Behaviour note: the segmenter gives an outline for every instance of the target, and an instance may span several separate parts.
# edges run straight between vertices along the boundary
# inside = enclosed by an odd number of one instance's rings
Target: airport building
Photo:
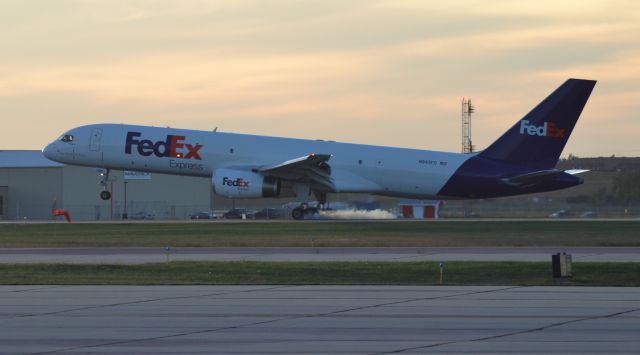
[[[205,178],[117,171],[111,171],[109,181],[107,185],[113,196],[111,200],[101,200],[99,194],[102,189],[97,168],[69,166],[48,160],[38,151],[13,150],[0,152],[0,220],[53,220],[52,211],[54,207],[68,210],[72,220],[102,220],[121,219],[126,212],[128,218],[185,219],[193,213],[212,210],[212,194],[211,179]]]
[[[290,218],[290,205],[299,203],[292,198],[232,199],[221,197],[214,194],[210,178],[193,177],[162,174],[112,170],[107,186],[113,197],[109,200],[103,200],[98,196],[102,190],[100,170],[96,168],[65,165],[46,159],[39,150],[0,150],[0,220],[63,220],[61,216],[53,217],[53,208],[68,210],[72,221],[121,220],[126,213],[128,219],[184,220],[198,212],[214,212],[218,218],[231,208],[239,208],[254,212],[267,208],[281,209],[281,218]],[[347,194],[331,194],[329,206],[333,208],[352,208],[363,209],[388,208],[397,204],[396,199],[378,198],[371,202],[361,195]]]
[[[403,218],[412,219],[436,219],[440,218],[440,209],[442,202],[438,200],[401,200],[399,204],[400,211]]]

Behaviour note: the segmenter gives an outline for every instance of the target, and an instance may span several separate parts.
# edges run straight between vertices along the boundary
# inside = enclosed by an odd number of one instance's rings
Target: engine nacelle
[[[277,197],[280,193],[280,180],[273,178],[264,176],[258,173],[246,171],[227,169],[218,169],[214,171],[213,180],[213,184],[214,192],[218,195],[230,198],[250,198]]]

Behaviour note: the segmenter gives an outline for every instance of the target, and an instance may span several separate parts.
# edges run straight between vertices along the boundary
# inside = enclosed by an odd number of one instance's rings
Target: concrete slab
[[[640,288],[552,287],[533,287],[343,286],[87,286],[0,286],[0,354],[28,353],[159,354],[187,353],[196,354],[227,353],[303,354],[460,353],[506,352],[515,353],[636,353],[640,346]]]

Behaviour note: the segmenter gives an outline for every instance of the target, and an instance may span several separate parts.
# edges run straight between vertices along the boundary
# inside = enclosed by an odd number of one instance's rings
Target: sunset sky
[[[111,122],[165,126],[242,133],[312,138],[449,151],[460,151],[460,100],[470,96],[477,107],[473,128],[474,144],[482,150],[569,77],[599,80],[563,155],[594,156],[601,155],[640,156],[640,1],[401,1],[290,1],[26,1],[0,1],[0,111],[3,149],[39,149],[67,129],[84,124]]]

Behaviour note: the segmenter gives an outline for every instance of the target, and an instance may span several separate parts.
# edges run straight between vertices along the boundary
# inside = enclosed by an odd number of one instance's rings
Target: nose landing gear
[[[110,169],[98,169],[99,173],[101,177],[100,184],[102,187],[103,191],[100,192],[100,198],[103,200],[108,200],[111,198],[111,194],[107,189],[107,184],[109,177]]]
[[[103,200],[109,200],[111,197],[111,193],[109,191],[105,190],[100,192],[100,198]]]

